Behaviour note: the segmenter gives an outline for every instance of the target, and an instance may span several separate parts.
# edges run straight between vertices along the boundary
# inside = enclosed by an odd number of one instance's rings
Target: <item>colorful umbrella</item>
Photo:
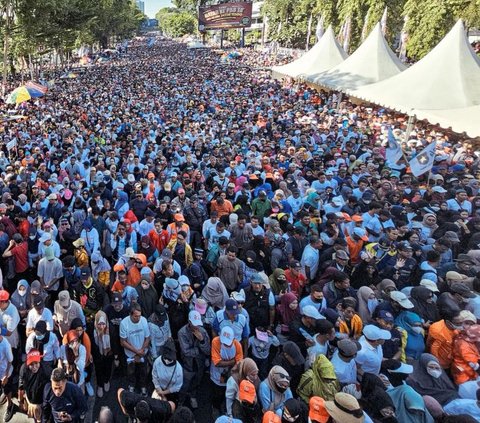
[[[41,97],[45,95],[48,89],[48,88],[40,84],[36,83],[32,81],[28,81],[25,86],[27,89],[31,97],[34,98]]]
[[[22,86],[17,88],[13,91],[9,95],[6,100],[7,105],[8,104],[17,104],[30,100],[32,97],[29,92],[27,88],[24,86]]]
[[[77,78],[77,74],[76,74],[72,72],[69,72],[65,74],[60,77],[62,79],[72,79]]]

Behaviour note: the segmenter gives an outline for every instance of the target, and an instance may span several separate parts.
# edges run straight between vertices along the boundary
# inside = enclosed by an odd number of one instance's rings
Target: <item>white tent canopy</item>
[[[461,133],[465,133],[470,137],[475,138],[480,137],[480,105],[470,107],[445,110],[413,110],[411,114],[414,114],[419,120],[426,120],[445,129],[451,129],[456,132]]]
[[[292,62],[282,66],[276,66],[272,68],[273,76],[288,76],[294,78],[304,78],[309,75],[325,71],[341,63],[348,56],[343,49],[338,43],[335,37],[332,27],[330,25],[324,34],[321,38],[312,48],[299,58]]]
[[[333,68],[325,72],[318,72],[306,78],[309,82],[332,89],[346,91],[387,79],[402,72],[405,68],[403,64],[393,52],[388,45],[382,33],[380,23],[377,24],[367,38],[354,53],[341,63]]]
[[[362,87],[350,93],[353,96],[388,108],[406,113],[410,113],[412,109],[433,110],[463,108],[480,104],[480,60],[475,54],[468,41],[462,22],[460,20],[437,46],[421,60],[405,71],[393,77],[378,83]]]
[[[187,44],[187,48],[191,49],[208,48],[208,46],[207,46],[202,43],[198,41],[192,41]]]

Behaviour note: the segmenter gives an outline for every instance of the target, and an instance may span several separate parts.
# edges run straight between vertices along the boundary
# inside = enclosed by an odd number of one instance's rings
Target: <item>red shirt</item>
[[[28,259],[28,242],[23,242],[20,244],[18,244],[10,250],[15,261],[15,273],[22,273],[28,270],[29,266]]]
[[[294,276],[291,272],[289,268],[285,272],[286,279],[287,281],[290,285],[291,291],[295,293],[299,299],[300,297],[301,299],[303,288],[306,283],[306,277],[304,274],[300,273],[296,276]]]

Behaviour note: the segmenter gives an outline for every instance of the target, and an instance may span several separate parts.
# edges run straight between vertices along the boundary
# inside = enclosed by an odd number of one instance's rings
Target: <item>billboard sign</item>
[[[199,6],[199,19],[198,28],[201,33],[207,30],[220,29],[243,28],[250,27],[252,22],[252,2],[240,1],[207,6]]]

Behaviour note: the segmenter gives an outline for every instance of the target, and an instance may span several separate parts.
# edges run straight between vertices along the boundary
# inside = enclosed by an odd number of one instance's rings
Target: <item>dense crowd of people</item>
[[[24,119],[6,122],[0,129],[0,264],[0,379],[5,422],[24,412],[36,422],[83,422],[88,411],[87,398],[94,395],[98,404],[111,391],[112,374],[124,373],[127,383],[115,393],[124,415],[139,422],[194,422],[202,391],[209,390],[212,410],[206,421],[255,423],[480,422],[480,276],[480,230],[479,158],[468,143],[418,123],[409,134],[405,118],[377,108],[356,105],[338,96],[288,81],[273,80],[264,68],[266,54],[245,50],[238,60],[223,64],[218,53],[207,50],[194,51],[168,40],[159,40],[151,47],[137,41],[111,61],[86,68],[75,78],[58,81],[45,97],[15,107]],[[432,171],[415,178],[406,162],[433,141],[438,143]],[[394,164],[385,157],[389,128],[403,147],[404,157]],[[94,418],[100,422],[121,421],[107,406]]]

